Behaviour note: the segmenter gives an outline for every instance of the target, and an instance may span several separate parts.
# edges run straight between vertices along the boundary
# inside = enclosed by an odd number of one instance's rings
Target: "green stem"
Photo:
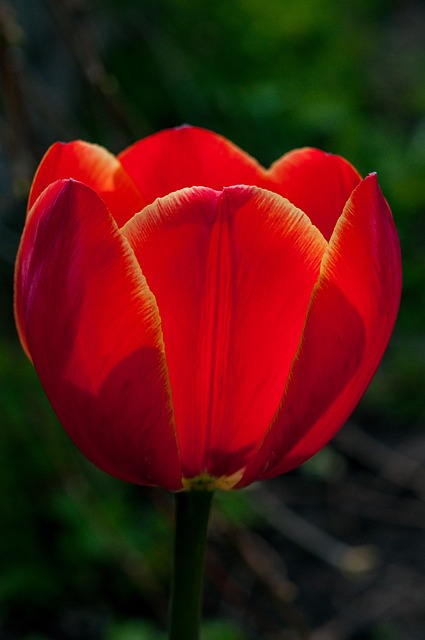
[[[201,610],[203,586],[203,568],[206,543],[208,519],[211,505],[212,491],[193,490],[176,493],[176,520],[174,554],[174,568],[171,591],[171,602],[169,628],[169,640],[199,640],[200,636]]]

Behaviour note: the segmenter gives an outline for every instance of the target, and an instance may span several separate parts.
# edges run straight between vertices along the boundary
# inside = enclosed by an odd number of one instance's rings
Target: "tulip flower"
[[[15,308],[19,335],[62,425],[87,458],[108,473],[134,483],[159,486],[193,498],[180,498],[175,546],[187,547],[183,555],[177,552],[170,638],[198,639],[202,556],[211,488],[238,488],[285,473],[301,464],[323,447],[347,419],[371,380],[389,340],[398,310],[401,286],[400,248],[391,213],[373,173],[363,179],[345,159],[309,147],[289,152],[267,169],[223,137],[199,128],[182,127],[147,137],[115,157],[101,147],[80,141],[53,145],[41,162],[30,193],[28,215],[17,260]]]
[[[303,463],[327,443],[348,417],[368,385],[386,348],[397,314],[401,285],[399,245],[391,214],[373,173],[363,180],[354,168],[340,157],[309,148],[289,152],[267,169],[226,139],[200,128],[182,127],[147,137],[115,157],[101,147],[80,141],[53,145],[42,160],[31,190],[28,215],[16,266],[16,317],[20,337],[63,427],[86,456],[106,472],[128,481],[174,490],[196,488],[233,488],[282,474]]]

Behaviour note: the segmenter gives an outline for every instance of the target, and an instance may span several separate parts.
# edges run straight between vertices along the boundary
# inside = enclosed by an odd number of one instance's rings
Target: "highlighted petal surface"
[[[18,258],[16,277],[16,313],[21,334],[26,343],[41,381],[63,426],[88,458],[105,471],[126,480],[177,489],[182,485],[171,401],[159,319],[156,304],[130,248],[101,199],[88,187],[72,180],[55,181],[36,201],[27,222]]]
[[[303,213],[279,196],[255,187],[227,187],[222,193],[205,188],[186,189],[158,200],[129,222],[122,230],[131,244],[151,290],[156,298],[160,315],[171,385],[183,474],[187,478],[205,474],[218,478],[235,474],[248,463],[262,439],[282,397],[288,373],[301,336],[305,315],[327,243]]]
[[[389,208],[378,187],[376,176],[370,175],[355,189],[336,228],[324,258],[319,281],[313,294],[299,350],[292,368],[282,404],[255,458],[245,474],[240,487],[256,479],[263,479],[281,474],[301,464],[327,443],[351,413],[370,381],[388,342],[398,310],[401,287],[400,250],[397,236]]]
[[[59,179],[72,178],[91,187],[103,200],[119,226],[121,226],[145,205],[140,193],[115,156],[102,147],[82,141],[75,141],[68,143],[56,143],[48,150],[39,167],[33,183],[29,199],[28,210],[32,207],[38,197],[47,186]]]

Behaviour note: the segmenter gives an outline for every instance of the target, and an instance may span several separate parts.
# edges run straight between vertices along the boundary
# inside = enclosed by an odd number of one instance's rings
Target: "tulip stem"
[[[169,625],[169,640],[199,640],[200,636],[201,611],[203,587],[203,573],[208,521],[212,497],[212,491],[200,490],[193,490],[176,493],[176,517],[174,555],[174,566],[171,591],[171,601]]]

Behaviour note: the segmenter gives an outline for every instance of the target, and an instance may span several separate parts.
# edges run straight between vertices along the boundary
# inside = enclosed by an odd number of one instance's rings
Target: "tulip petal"
[[[185,187],[204,186],[219,190],[226,186],[242,184],[263,186],[265,171],[257,161],[225,138],[205,129],[187,126],[166,130],[143,139],[122,152],[118,157],[124,168],[132,178],[147,202],[151,203],[158,197],[162,197]]]
[[[28,219],[18,257],[16,277],[16,313],[19,325],[44,388],[64,428],[87,457],[102,469],[124,480],[176,489],[181,488],[181,475],[167,372],[157,307],[132,251],[101,199],[88,187],[72,180],[61,180],[50,185],[38,198]]]
[[[157,201],[132,219],[122,230],[132,246],[151,290],[156,298],[161,319],[166,355],[172,390],[178,440],[184,477],[189,479],[203,474],[220,479],[220,486],[225,486],[225,479],[243,468],[255,451],[277,409],[283,393],[289,369],[299,342],[312,289],[317,280],[321,262],[327,243],[305,215],[280,196],[258,188],[241,186],[227,188],[220,192],[205,188],[185,189]]]
[[[103,200],[120,227],[135,213],[141,210],[145,204],[139,191],[116,157],[101,146],[81,141],[74,141],[69,143],[56,143],[50,147],[42,160],[35,177],[29,197],[28,210],[32,207],[38,197],[48,185],[59,179],[72,178],[91,187]]]
[[[279,475],[301,464],[325,445],[347,419],[367,387],[377,367],[387,344],[396,319],[401,291],[401,263],[399,243],[390,210],[379,188],[375,175],[370,175],[355,189],[338,223],[324,258],[320,278],[313,294],[299,350],[292,367],[282,404],[257,454],[239,486],[243,486],[257,479],[263,479]]]
[[[226,186],[241,184],[258,186],[280,194],[306,213],[327,239],[331,236],[335,225],[350,195],[361,179],[357,171],[342,157],[311,148],[298,149],[287,154],[278,160],[267,171],[253,158],[225,138],[202,128],[185,126],[159,132],[138,142],[122,152],[118,157],[121,163],[137,185],[147,202],[151,202],[181,188],[196,186],[205,186],[219,190]]]
[[[324,152],[313,148],[296,149],[288,153],[274,163],[266,173],[271,181],[269,188],[287,198],[297,207],[304,211],[328,241],[331,236],[335,226],[351,193],[361,180],[360,176],[353,166],[342,157]]]

